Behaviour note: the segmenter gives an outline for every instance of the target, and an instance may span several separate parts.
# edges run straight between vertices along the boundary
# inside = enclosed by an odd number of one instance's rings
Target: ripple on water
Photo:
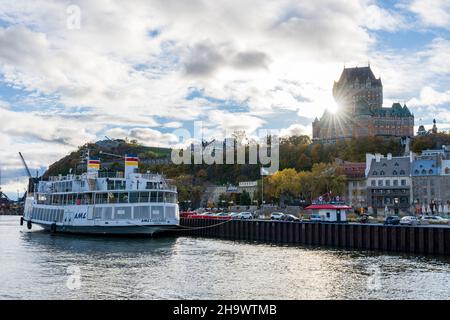
[[[0,217],[0,247],[2,267],[0,271],[0,299],[31,298],[52,299],[304,299],[450,299],[450,266],[448,258],[407,255],[391,255],[360,251],[348,251],[326,248],[292,247],[199,238],[173,237],[154,239],[123,239],[59,235],[53,235],[36,229],[30,232],[19,226],[19,219],[15,217]],[[71,291],[66,284],[68,277],[67,270],[68,266],[78,266],[81,272],[81,289]]]

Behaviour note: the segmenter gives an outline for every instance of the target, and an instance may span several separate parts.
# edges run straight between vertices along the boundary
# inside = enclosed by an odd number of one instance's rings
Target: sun
[[[332,113],[330,114],[335,114],[337,113],[339,109],[337,105],[335,104],[333,104],[327,107],[328,112]]]

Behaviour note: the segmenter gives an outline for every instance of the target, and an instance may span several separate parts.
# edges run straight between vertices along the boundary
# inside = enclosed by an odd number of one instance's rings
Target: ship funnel
[[[100,159],[96,158],[88,158],[87,165],[87,173],[90,174],[97,174],[100,168]]]
[[[138,171],[138,166],[139,160],[137,156],[135,155],[126,155],[125,158],[125,178],[129,178],[129,175],[133,173],[137,173]]]

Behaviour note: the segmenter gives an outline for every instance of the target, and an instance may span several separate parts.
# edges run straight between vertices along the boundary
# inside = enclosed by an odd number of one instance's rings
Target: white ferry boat
[[[179,208],[177,202],[177,192],[176,187],[169,185],[164,176],[160,174],[138,173],[138,160],[136,156],[125,155],[125,173],[99,172],[100,166],[100,159],[87,158],[87,172],[80,175],[72,175],[51,177],[46,181],[40,181],[34,186],[34,190],[29,190],[25,203],[24,215],[21,219],[21,225],[25,220],[29,230],[36,224],[52,232],[111,235],[152,235],[170,229],[176,229],[179,225]]]

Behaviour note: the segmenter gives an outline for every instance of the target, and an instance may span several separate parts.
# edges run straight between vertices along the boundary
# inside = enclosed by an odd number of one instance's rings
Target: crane
[[[114,154],[105,152],[104,151],[100,151],[99,154],[102,154],[111,156],[120,158],[124,158],[124,156]]]
[[[19,152],[20,157],[25,168],[27,174],[30,179],[32,179],[33,178],[29,169],[21,152]]]

